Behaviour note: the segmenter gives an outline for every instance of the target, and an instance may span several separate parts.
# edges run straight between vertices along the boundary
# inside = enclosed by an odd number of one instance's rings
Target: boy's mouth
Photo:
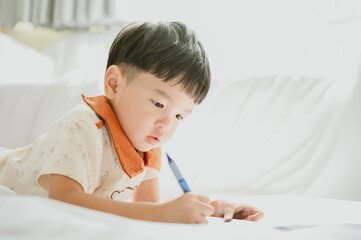
[[[157,137],[152,136],[148,136],[147,139],[149,144],[151,145],[155,145],[159,143],[160,141],[161,140]]]

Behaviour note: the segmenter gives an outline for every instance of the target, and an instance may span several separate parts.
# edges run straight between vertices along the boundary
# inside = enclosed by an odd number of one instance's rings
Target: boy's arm
[[[209,198],[199,195],[187,193],[172,201],[164,203],[140,202],[129,202],[117,201],[108,199],[85,193],[81,185],[74,180],[63,175],[55,174],[51,174],[50,179],[49,198],[58,200],[87,208],[119,215],[124,217],[142,220],[153,221],[188,223],[203,223],[207,222],[206,217],[211,215],[214,211],[213,206],[209,204],[210,202]],[[152,185],[152,184],[153,181],[148,183]]]
[[[79,183],[72,179],[62,175],[55,174],[51,174],[50,181],[49,198],[50,198],[92,209],[115,214],[126,217],[131,218],[143,220],[154,221],[159,221],[160,219],[156,218],[159,216],[157,204],[155,203],[133,203],[117,201],[112,200],[103,198],[89,194],[85,193],[83,189]]]
[[[142,182],[137,190],[134,192],[133,197],[133,201],[136,202],[159,202],[160,197],[159,190],[159,184],[158,177],[156,177]]]

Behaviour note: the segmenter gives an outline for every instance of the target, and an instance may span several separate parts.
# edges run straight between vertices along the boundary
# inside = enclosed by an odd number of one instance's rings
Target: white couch
[[[324,70],[330,69],[323,77],[286,75],[274,75],[245,78],[229,82],[216,78],[206,101],[181,125],[173,139],[164,147],[176,160],[194,191],[206,194],[220,193],[257,194],[293,194],[354,200],[361,200],[361,176],[358,172],[361,168],[361,97],[360,62],[361,47],[347,39],[341,41],[328,42],[327,58],[335,56],[324,63]],[[0,35],[0,42],[3,50],[0,56],[1,68],[7,71],[0,71],[0,146],[12,148],[23,146],[32,142],[49,128],[52,122],[60,117],[81,101],[80,93],[90,96],[103,93],[102,84],[107,51],[117,31],[107,31],[102,33],[78,32],[70,35],[53,44],[42,52],[34,51],[3,34]],[[161,188],[164,200],[177,196],[181,192],[164,161],[161,177]],[[334,37],[361,26],[361,20],[337,27],[333,26],[326,30],[327,34]]]

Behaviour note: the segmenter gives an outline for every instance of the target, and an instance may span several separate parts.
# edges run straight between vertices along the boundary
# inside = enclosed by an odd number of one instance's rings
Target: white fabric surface
[[[183,171],[191,187],[195,191],[207,194],[214,192],[236,192],[246,194],[279,194],[283,193],[306,194],[308,189],[317,182],[318,175],[329,165],[335,151],[340,149],[338,139],[343,123],[346,110],[350,103],[349,92],[339,87],[338,83],[331,80],[284,76],[267,76],[269,77],[247,79],[235,83],[225,88],[217,95],[208,101],[188,119],[184,123],[170,142],[163,148],[170,153]],[[334,191],[333,197],[344,198],[345,191],[355,199],[361,199],[360,176],[351,185],[343,184],[343,179],[348,178],[348,173],[354,169],[361,169],[361,164],[358,160],[360,155],[350,156],[346,159],[338,158],[335,163],[342,161],[346,165],[336,176],[326,175],[339,183],[338,189],[344,194],[335,194],[334,185],[322,185],[323,189],[317,188],[318,192],[314,191],[309,195],[327,196],[328,193]],[[170,195],[175,187],[164,186],[165,192]],[[349,127],[355,130],[357,123]],[[361,147],[359,142],[353,148]]]
[[[336,24],[340,24],[352,21],[357,19],[361,19],[361,1],[357,0],[324,0],[323,2],[322,0],[323,9],[326,15],[325,14],[327,23]]]
[[[75,32],[53,43],[42,51],[44,55],[49,57],[56,63],[53,74],[55,78],[59,78],[63,76],[64,73],[68,73],[74,71],[80,71],[93,79],[98,77],[100,82],[104,78],[106,67],[107,59],[110,47],[113,41],[120,29],[116,29],[114,30],[99,31],[97,32],[83,31]]]
[[[361,237],[361,203],[357,202],[336,200],[299,197],[290,195],[258,196],[233,196],[229,195],[217,196],[223,199],[230,199],[240,203],[245,201],[257,204],[265,213],[264,219],[257,223],[233,220],[229,223],[225,223],[219,218],[209,218],[209,225],[192,225],[159,223],[138,221],[87,209],[44,198],[19,196],[12,193],[7,189],[0,187],[0,239],[7,239],[84,239],[149,239],[231,239],[289,239],[306,239],[355,240]],[[295,226],[300,228],[292,231],[280,231],[273,228],[281,226],[286,227]]]
[[[361,166],[361,43],[361,20],[357,19],[343,24],[333,24],[325,26],[319,36],[320,48],[314,49],[315,59],[311,59],[303,64],[315,66],[320,77],[316,78],[307,76],[279,75],[242,79],[230,85],[226,82],[223,89],[213,89],[216,97],[209,99],[184,124],[167,147],[185,173],[192,188],[205,193],[216,191],[227,191],[243,193],[273,194],[278,193],[294,193],[314,196],[344,199],[361,200],[361,177],[359,173]],[[170,197],[178,193],[177,186],[168,184],[162,188]],[[164,179],[171,177],[167,172],[162,172]]]
[[[84,81],[76,75],[70,75],[63,80],[52,83],[26,83],[22,84],[12,83],[6,83],[0,84],[0,105],[1,113],[0,124],[1,128],[0,141],[0,146],[11,148],[15,148],[27,145],[31,143],[38,137],[46,132],[50,127],[51,123],[65,115],[70,109],[83,102],[81,95],[82,93],[87,96],[93,96],[101,94],[103,92],[100,88],[99,80],[91,81]]]
[[[37,82],[47,82],[52,81],[51,77],[53,73],[55,67],[55,63],[52,58],[33,49],[32,48],[21,43],[7,35],[0,32],[0,83],[8,82],[12,83],[16,82],[20,83]]]

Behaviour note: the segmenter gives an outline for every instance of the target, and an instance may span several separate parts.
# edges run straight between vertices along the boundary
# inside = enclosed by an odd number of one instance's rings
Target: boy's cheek
[[[171,131],[173,132],[167,132],[169,133],[165,134],[161,142],[161,146],[162,145],[168,142],[172,137],[175,131]]]
[[[179,123],[177,123],[173,128],[169,130],[166,137],[167,137],[167,141],[168,140],[173,136],[176,131],[177,127],[178,129]]]

